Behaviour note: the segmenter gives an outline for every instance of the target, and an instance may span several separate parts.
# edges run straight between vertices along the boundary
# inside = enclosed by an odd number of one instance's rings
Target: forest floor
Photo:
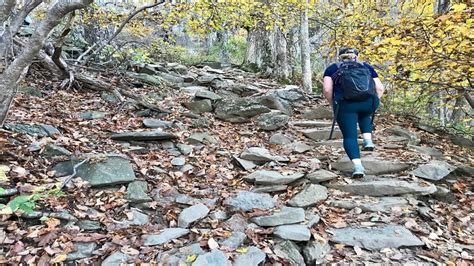
[[[422,130],[409,119],[386,113],[376,115],[374,139],[377,146],[376,151],[361,153],[371,173],[363,179],[352,180],[346,170],[348,166],[339,142],[315,141],[310,130],[327,130],[331,117],[320,116],[318,111],[328,107],[321,98],[313,96],[291,103],[293,111],[289,123],[276,130],[260,130],[256,119],[242,124],[218,120],[213,112],[192,114],[182,105],[193,97],[182,88],[144,86],[134,89],[134,93],[144,95],[160,94],[159,105],[171,113],[165,114],[140,112],[135,105],[125,102],[107,101],[105,93],[55,90],[44,80],[28,80],[28,86],[43,89],[35,94],[20,92],[14,102],[5,129],[0,129],[0,185],[4,190],[0,195],[1,203],[6,204],[20,195],[38,195],[37,199],[27,198],[12,213],[2,212],[0,224],[0,263],[29,263],[43,265],[61,262],[80,262],[109,265],[125,262],[149,262],[176,265],[224,265],[232,262],[236,265],[272,265],[276,263],[297,265],[336,262],[409,263],[416,262],[457,265],[469,265],[474,257],[472,178],[474,159],[474,150],[453,144],[448,136]],[[157,130],[174,135],[168,140],[112,140],[111,133]],[[60,134],[27,134],[19,129],[12,129],[8,124],[53,125]],[[264,87],[266,92],[285,87],[273,81],[260,79],[251,74],[239,72],[246,84]],[[83,180],[80,175],[94,175],[93,171],[110,184],[92,184]],[[60,176],[57,164],[75,158],[70,164],[69,172]],[[35,204],[35,211],[28,214],[22,213],[30,202]],[[226,78],[234,73],[219,70],[215,73]],[[47,152],[68,149],[52,155]],[[114,178],[127,172],[118,182]],[[72,180],[64,182],[68,173]],[[96,165],[107,165],[102,170]],[[61,192],[57,187],[65,184]]]

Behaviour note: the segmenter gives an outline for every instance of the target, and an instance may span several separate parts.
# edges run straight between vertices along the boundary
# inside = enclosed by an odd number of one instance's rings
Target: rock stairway
[[[452,258],[470,258],[467,235],[472,231],[469,220],[460,216],[448,222],[436,213],[445,208],[455,212],[456,208],[443,204],[447,201],[458,203],[453,191],[464,188],[457,178],[458,173],[472,175],[472,167],[446,160],[439,149],[423,146],[423,136],[398,126],[377,132],[375,152],[363,152],[362,161],[369,176],[358,180],[350,179],[351,163],[344,155],[340,131],[336,128],[333,140],[327,141],[332,123],[332,111],[316,99],[310,99],[295,86],[284,86],[268,81],[264,83],[256,77],[235,69],[188,68],[178,65],[154,65],[142,67],[147,72],[134,77],[139,83],[164,82],[173,84],[175,97],[166,100],[173,103],[172,112],[167,118],[152,112],[137,112],[134,119],[122,116],[129,126],[104,133],[104,129],[94,135],[68,135],[70,131],[58,130],[46,122],[36,126],[22,124],[6,126],[9,130],[32,136],[56,138],[57,144],[74,143],[82,139],[83,150],[90,150],[89,141],[98,139],[107,147],[94,155],[73,156],[67,149],[38,141],[28,147],[30,151],[57,163],[53,168],[58,178],[73,174],[81,178],[67,184],[76,194],[77,207],[67,216],[54,213],[54,217],[68,217],[80,233],[79,241],[72,237],[75,249],[67,254],[68,261],[101,261],[103,265],[115,265],[127,262],[156,262],[169,265],[288,265],[312,265],[330,263],[426,263],[441,263]],[[105,108],[100,113],[92,112],[76,117],[89,130],[108,127],[114,112]],[[0,194],[0,198],[10,197],[20,192],[10,188]],[[427,253],[439,244],[443,254]],[[453,224],[459,229],[454,235],[446,229]],[[104,150],[122,151],[120,155],[108,153]],[[85,194],[85,181],[90,187]]]

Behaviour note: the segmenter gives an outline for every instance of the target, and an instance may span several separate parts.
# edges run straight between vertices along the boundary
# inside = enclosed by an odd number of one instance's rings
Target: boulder
[[[195,113],[200,114],[207,112],[212,112],[213,109],[211,100],[207,99],[203,99],[205,100],[191,100],[193,101],[183,103],[184,106],[191,111]]]
[[[391,128],[385,129],[385,132],[390,134],[404,138],[408,144],[413,145],[417,145],[420,143],[420,139],[418,135],[417,134],[399,126],[396,126]]]
[[[270,113],[266,113],[259,115],[256,119],[256,124],[259,129],[269,131],[276,130],[283,127],[287,125],[290,118],[288,115],[282,114],[279,112],[268,112]]]
[[[271,136],[269,142],[271,144],[283,145],[288,144],[292,142],[292,139],[288,137],[281,133],[276,133]]]
[[[206,90],[200,90],[195,93],[195,97],[198,98],[213,100],[213,101],[222,99],[223,98],[219,95],[213,92]]]
[[[251,118],[260,114],[271,112],[270,108],[269,108],[260,103],[243,98],[244,99],[224,99],[220,101],[216,104],[215,113],[217,118],[226,121],[236,123],[248,122]]]

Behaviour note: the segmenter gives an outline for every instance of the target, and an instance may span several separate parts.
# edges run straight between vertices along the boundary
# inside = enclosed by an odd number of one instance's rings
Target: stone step
[[[312,128],[331,127],[332,125],[332,121],[326,120],[328,121],[322,120],[296,120],[298,121],[294,121],[290,122],[290,125],[297,127]]]
[[[427,195],[435,193],[437,189],[435,185],[427,182],[411,182],[393,178],[373,178],[367,177],[353,182],[349,184],[326,184],[327,187],[350,193],[357,195],[380,197],[381,196],[391,196],[409,194]]]
[[[331,140],[325,140],[311,143],[311,145],[314,147],[327,146],[338,148],[343,148],[343,139],[333,139]],[[358,143],[361,144],[362,144],[362,139],[358,139]]]
[[[307,137],[315,141],[317,141],[328,140],[331,130],[330,128],[320,128],[316,129],[312,128],[313,129],[307,129],[299,131],[301,132]],[[338,139],[342,138],[342,133],[339,129],[335,129],[332,138],[334,139]]]
[[[362,163],[365,169],[365,173],[369,175],[376,175],[393,173],[397,173],[406,170],[412,166],[406,162],[387,161],[381,158],[376,157],[376,155],[370,155],[372,156],[362,157]],[[331,164],[333,168],[339,171],[348,173],[352,172],[353,165],[351,160],[346,156],[336,162]]]

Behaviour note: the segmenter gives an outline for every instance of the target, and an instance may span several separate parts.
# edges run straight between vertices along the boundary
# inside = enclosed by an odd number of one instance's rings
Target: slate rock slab
[[[115,140],[126,141],[154,141],[169,140],[177,138],[174,134],[158,130],[157,130],[152,131],[131,132],[117,133],[111,135],[111,139]]]
[[[259,147],[252,147],[245,150],[244,150],[240,156],[240,158],[258,163],[264,163],[274,161],[285,162],[289,161],[289,159],[285,157],[281,156],[277,156],[271,155],[269,151],[267,149]]]
[[[332,122],[331,121],[317,120],[298,120],[290,123],[291,125],[296,127],[311,128],[319,128],[330,127],[332,126]]]
[[[258,266],[262,264],[265,260],[266,258],[266,254],[258,248],[253,246],[248,248],[247,252],[242,254],[238,256],[233,265],[236,266]]]
[[[300,173],[285,175],[280,173],[276,171],[262,170],[258,170],[244,177],[243,179],[249,182],[254,182],[259,185],[285,185],[293,182],[301,178],[306,174]]]
[[[54,137],[54,135],[59,134],[61,133],[58,129],[51,125],[43,124],[38,125],[22,124],[5,124],[4,127],[5,129],[19,133],[27,134],[29,135],[43,137],[49,136],[50,137]]]
[[[307,241],[311,238],[311,233],[308,227],[304,225],[300,224],[294,224],[290,225],[282,225],[275,227],[274,231],[273,232],[274,235],[283,239],[297,241]]]
[[[200,98],[212,100],[219,100],[223,98],[219,95],[213,92],[206,90],[200,90],[196,92],[195,95],[196,98]]]
[[[132,182],[136,179],[132,166],[128,160],[119,156],[107,156],[104,160],[93,163],[91,162],[87,162],[77,168],[77,176],[89,182],[92,187],[111,186]],[[62,162],[56,165],[53,170],[60,176],[69,175],[73,173],[73,167],[81,161],[78,160],[69,160],[71,161]]]
[[[279,257],[283,258],[290,261],[293,265],[305,265],[304,259],[299,250],[298,246],[294,243],[292,241],[286,240],[288,241],[281,242],[276,245],[275,244],[274,250],[275,254]]]
[[[356,181],[350,184],[341,185],[337,184],[329,184],[326,186],[333,188],[343,191],[358,195],[377,196],[391,196],[407,194],[413,194],[428,195],[433,193],[437,190],[435,185],[424,182],[410,182],[397,179],[388,178],[379,179]]]
[[[277,192],[286,191],[288,187],[287,185],[272,185],[270,186],[260,186],[254,187],[251,191],[251,192],[260,193],[266,193]]]
[[[223,252],[219,250],[212,250],[212,251],[203,255],[198,256],[197,258],[192,265],[193,266],[228,266],[232,265],[231,263]]]
[[[275,211],[270,215],[264,216],[260,216],[252,218],[251,221],[260,226],[276,226],[280,225],[293,224],[305,221],[305,214],[304,209],[300,208],[284,207],[279,210]]]
[[[428,163],[423,165],[417,166],[419,167],[412,171],[411,170],[410,174],[425,179],[433,181],[438,181],[449,175],[450,173],[456,169],[457,168],[444,161],[432,161]]]
[[[207,143],[214,144],[218,143],[218,140],[212,135],[207,132],[200,132],[198,133],[194,133],[189,136],[187,140],[190,144],[195,145],[199,145]]]
[[[404,138],[410,145],[417,145],[420,143],[420,139],[417,133],[413,132],[399,126],[396,126],[391,128],[385,129],[385,132],[397,136]]]
[[[67,259],[68,261],[77,260],[85,258],[92,257],[93,256],[92,252],[93,253],[97,246],[97,244],[93,242],[76,242],[75,244],[74,242],[74,247],[75,251],[71,253],[67,254]]]
[[[440,160],[444,157],[443,153],[439,150],[434,148],[429,147],[417,146],[412,145],[408,145],[408,147],[422,154],[430,156],[436,159]]]
[[[195,100],[188,102],[183,103],[184,106],[191,111],[197,114],[201,114],[207,112],[212,112],[213,109],[211,100],[207,99],[203,99],[205,100]]]
[[[206,217],[210,210],[203,204],[198,204],[193,206],[192,206],[185,209],[181,212],[178,218],[178,226],[183,228],[187,228],[190,224],[203,218]]]
[[[247,238],[247,235],[243,232],[232,232],[232,235],[229,237],[220,242],[221,246],[227,247],[232,249],[236,249],[244,243]]]
[[[97,231],[102,229],[101,223],[99,221],[85,220],[81,220],[76,223],[76,225],[81,229],[87,231]]]
[[[169,128],[173,127],[173,123],[171,122],[166,121],[157,119],[147,118],[143,120],[143,124],[145,127],[152,128]]]
[[[306,144],[307,143],[301,142],[294,142],[285,146],[289,149],[293,152],[296,153],[304,153],[313,149],[313,147]]]
[[[397,173],[406,170],[412,166],[408,163],[392,161],[387,161],[381,158],[365,156],[361,158],[365,169],[365,173],[369,175],[376,175],[393,173]],[[333,168],[339,171],[347,173],[351,173],[353,166],[352,162],[347,156],[332,164]]]
[[[276,130],[283,127],[287,125],[290,118],[288,115],[279,113],[280,112],[269,112],[271,113],[266,113],[259,115],[256,119],[256,124],[259,129],[269,131]]]
[[[377,251],[386,248],[413,247],[414,246],[422,246],[425,244],[420,239],[411,233],[408,229],[403,226],[397,225],[386,225],[373,228],[359,228],[351,227],[333,230],[333,235],[331,239],[334,242],[352,246],[358,246],[373,251]]]
[[[292,142],[292,139],[289,137],[281,133],[277,133],[273,135],[272,135],[269,140],[269,143],[272,144],[282,145],[289,144]]]
[[[302,115],[302,118],[305,119],[311,120],[328,119],[332,119],[333,117],[333,112],[330,108],[322,107],[316,107],[314,108],[305,110]]]
[[[323,186],[315,184],[310,184],[303,188],[303,190],[296,194],[293,198],[288,201],[288,205],[296,207],[307,207],[316,205],[319,201],[325,200],[328,196],[327,188]]]
[[[254,101],[250,101],[245,98],[240,99],[224,99],[218,102],[214,111],[215,111],[216,117],[222,120],[235,123],[241,123],[249,121],[249,119],[260,114],[267,113],[271,111],[268,107],[264,106],[264,105]]]
[[[299,131],[301,132],[308,138],[317,141],[327,140],[328,139],[330,135],[331,129],[317,128],[315,129],[306,129]],[[339,129],[335,129],[332,137],[338,139],[338,138],[342,138],[342,133]]]
[[[42,153],[43,156],[49,156],[47,157],[58,156],[71,156],[72,154],[70,151],[63,147],[52,144],[51,145],[50,143],[46,145],[45,148]]]
[[[339,200],[331,201],[330,204],[339,208],[352,209],[358,207],[363,211],[370,212],[380,212],[391,213],[394,211],[391,209],[395,207],[400,208],[410,208],[409,202],[405,198],[399,197],[392,197],[370,198],[364,198],[359,199],[345,200]]]
[[[248,171],[258,166],[252,162],[248,160],[242,159],[236,156],[233,156],[234,161],[236,162],[238,166],[242,167],[244,170]]]
[[[128,200],[132,203],[138,203],[149,202],[153,199],[149,196],[147,194],[148,187],[147,182],[143,181],[135,181],[133,182],[132,182],[128,185],[125,197]]]
[[[132,258],[130,256],[119,251],[117,251],[108,256],[103,262],[102,260],[101,266],[114,266],[121,265],[127,262],[127,261]]]
[[[88,112],[81,113],[80,116],[82,119],[87,120],[101,119],[105,117],[108,113],[107,112],[93,111],[86,111]]]
[[[132,209],[131,212],[127,218],[120,223],[126,226],[142,226],[150,223],[150,219],[148,215],[141,212],[135,209]]]
[[[245,232],[246,228],[247,230],[248,224],[247,219],[240,214],[241,213],[237,213],[233,215],[232,216],[229,220],[228,220],[223,223],[223,228],[235,232],[233,231]]]
[[[322,169],[311,173],[307,174],[305,178],[309,180],[313,183],[319,183],[331,180],[336,178],[338,176],[335,173]]]
[[[331,248],[329,244],[327,243],[322,243],[319,241],[309,241],[303,249],[303,255],[305,260],[308,265],[314,265],[321,264],[323,261],[324,256],[330,252]]]
[[[147,235],[144,237],[144,245],[146,246],[150,246],[161,245],[166,243],[174,239],[176,239],[186,235],[190,232],[188,229],[180,228],[168,228],[163,230],[164,231],[159,234]]]
[[[232,211],[250,211],[254,208],[265,209],[269,209],[274,208],[276,202],[271,196],[266,194],[243,191],[244,192],[239,192],[236,196],[227,198],[223,203]]]

